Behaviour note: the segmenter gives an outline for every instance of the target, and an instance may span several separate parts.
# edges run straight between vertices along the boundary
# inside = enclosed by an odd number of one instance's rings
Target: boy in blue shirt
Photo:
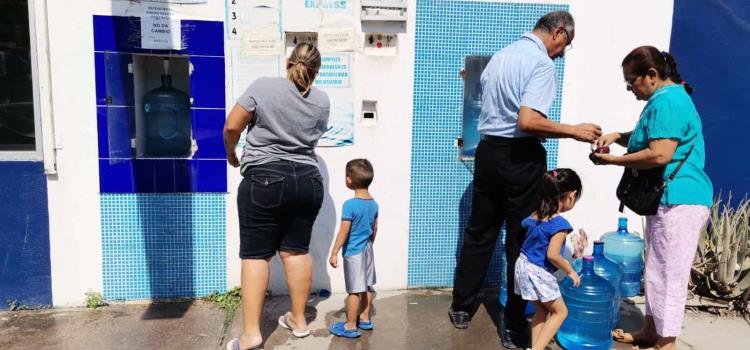
[[[371,163],[366,159],[353,159],[346,164],[346,184],[348,188],[354,190],[354,198],[347,200],[343,206],[341,225],[329,259],[330,266],[338,268],[338,253],[343,248],[344,269],[346,290],[349,295],[346,300],[347,310],[347,321],[332,324],[329,328],[330,333],[340,337],[355,338],[361,335],[359,329],[366,330],[373,330],[373,324],[370,318],[370,308],[372,301],[372,288],[376,281],[373,251],[372,245],[375,239],[377,229],[378,207],[377,203],[370,194],[368,189],[374,177],[374,173]]]

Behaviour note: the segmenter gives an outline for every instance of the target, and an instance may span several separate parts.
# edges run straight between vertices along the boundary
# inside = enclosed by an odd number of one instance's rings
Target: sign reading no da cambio
[[[161,5],[150,3],[143,3],[143,8],[141,18],[141,47],[144,49],[182,49],[181,30],[181,21],[167,5]]]

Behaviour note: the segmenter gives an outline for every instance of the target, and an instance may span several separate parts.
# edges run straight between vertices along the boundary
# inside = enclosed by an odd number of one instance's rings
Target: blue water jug
[[[146,138],[144,154],[148,156],[173,156],[184,157],[190,155],[191,138],[190,98],[186,93],[171,86],[171,76],[167,73],[169,61],[165,61],[165,73],[161,77],[162,86],[148,92],[143,96],[143,109],[145,116]]]
[[[604,256],[604,242],[595,240],[593,253],[594,261],[594,272],[599,276],[609,281],[615,290],[615,296],[613,299],[613,310],[612,329],[616,326],[619,319],[620,293],[622,276],[622,268],[615,262]],[[573,264],[574,269],[580,273],[582,269],[582,259],[576,259]]]
[[[535,313],[535,307],[533,302],[527,302],[527,305],[524,313],[527,318],[532,318]]]
[[[462,155],[471,157],[475,156],[476,148],[479,142],[478,121],[482,106],[482,87],[481,83],[476,83],[472,98],[465,100],[463,127],[463,140]]]
[[[581,280],[579,287],[574,286],[571,279],[567,277],[560,283],[561,294],[568,310],[568,316],[563,323],[557,334],[557,338],[560,345],[567,350],[609,350],[612,345],[611,331],[612,313],[612,303],[615,293],[615,289],[608,281],[594,273],[594,257],[588,256],[583,259],[582,268],[580,276]]]
[[[604,255],[608,258],[617,263],[622,267],[623,275],[621,286],[621,295],[624,297],[630,297],[638,295],[641,289],[641,276],[643,263],[642,254],[644,247],[644,242],[639,236],[628,232],[627,227],[628,225],[627,218],[620,218],[618,224],[618,230],[604,234],[601,239],[604,243]]]

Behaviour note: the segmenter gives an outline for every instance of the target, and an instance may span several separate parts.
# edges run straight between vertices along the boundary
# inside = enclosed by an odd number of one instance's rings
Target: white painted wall
[[[337,148],[317,148],[321,170],[325,179],[326,195],[318,220],[314,226],[311,247],[314,265],[313,289],[327,288],[339,293],[345,291],[342,268],[334,269],[327,264],[332,244],[338,229],[343,202],[354,195],[344,184],[345,163],[354,158],[369,158],[375,170],[375,178],[370,190],[380,206],[378,237],[374,246],[379,289],[394,289],[405,288],[407,283],[408,226],[412,117],[415,10],[415,3],[410,3],[410,8],[407,33],[399,35],[398,57],[365,56],[360,48],[355,54],[353,68],[353,83],[355,94],[355,141],[353,146]],[[227,214],[228,240],[228,286],[239,286],[240,266],[237,256],[239,242],[236,206],[236,189],[242,179],[237,169],[230,169]],[[377,100],[378,122],[376,126],[367,127],[360,124],[361,100]],[[282,268],[277,257],[272,264],[272,274],[269,287],[274,294],[285,294],[287,290]],[[364,38],[358,25],[358,37]]]
[[[131,10],[129,2],[89,0],[72,2],[48,1],[53,103],[57,134],[61,136],[63,148],[58,152],[58,175],[49,179],[49,195],[53,301],[56,306],[82,303],[86,289],[102,291],[101,233],[99,209],[92,14],[127,14]],[[379,289],[406,288],[413,87],[415,21],[416,0],[411,0],[407,33],[399,36],[399,55],[395,57],[369,57],[357,52],[354,62],[355,109],[360,109],[362,99],[378,101],[378,125],[370,127],[361,126],[357,118],[354,147],[318,149],[326,184],[327,194],[313,236],[312,249],[315,265],[314,288],[331,287],[334,292],[344,290],[343,271],[328,268],[327,257],[338,226],[341,204],[353,195],[343,184],[345,162],[352,158],[365,156],[373,162],[376,174],[371,190],[380,205],[380,229],[375,247]],[[642,105],[625,91],[619,63],[628,51],[639,45],[652,44],[664,49],[669,45],[673,0],[633,0],[625,2],[616,0],[568,0],[577,23],[575,49],[567,55],[563,90],[562,121],[573,124],[586,121],[598,122],[607,130],[626,130],[634,125]],[[584,178],[584,197],[568,216],[574,226],[585,228],[592,237],[614,229],[618,215],[614,189],[620,174],[618,169],[595,167],[589,162],[587,146],[571,141],[561,141],[559,165],[576,169]],[[236,189],[241,179],[237,169],[230,168],[227,202],[227,283],[229,287],[239,285],[238,230],[236,203]],[[196,19],[224,20],[224,0],[210,0],[204,5],[181,6],[181,11]],[[274,293],[285,293],[285,281],[278,262],[273,263],[271,288]],[[632,216],[631,229],[642,232],[639,218]],[[548,0],[519,1],[524,2],[562,3]]]
[[[620,65],[624,57],[634,48],[644,45],[653,45],[663,50],[668,50],[672,24],[673,0],[596,1],[570,1],[572,12],[576,21],[576,31],[573,50],[566,55],[566,61],[561,118],[564,123],[573,124],[591,122],[601,125],[605,133],[632,130],[645,103],[634,100],[632,93],[626,91]],[[605,233],[616,229],[619,203],[615,196],[615,190],[622,172],[621,167],[593,165],[588,158],[590,150],[588,145],[570,140],[561,140],[557,166],[573,168],[581,175],[584,187],[583,196],[574,209],[567,216],[575,228],[585,228],[592,241]],[[643,232],[643,225],[640,217],[626,210],[630,222],[629,227],[631,231]],[[625,149],[614,145],[612,153],[624,153]]]

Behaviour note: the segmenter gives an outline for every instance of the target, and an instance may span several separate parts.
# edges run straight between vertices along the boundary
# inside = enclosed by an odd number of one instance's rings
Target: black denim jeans
[[[317,166],[290,161],[276,161],[247,168],[243,174],[244,178],[239,186],[237,200],[240,228],[240,259],[261,259],[271,257],[278,251],[308,252],[312,228],[322,204],[324,193],[322,178]]]

